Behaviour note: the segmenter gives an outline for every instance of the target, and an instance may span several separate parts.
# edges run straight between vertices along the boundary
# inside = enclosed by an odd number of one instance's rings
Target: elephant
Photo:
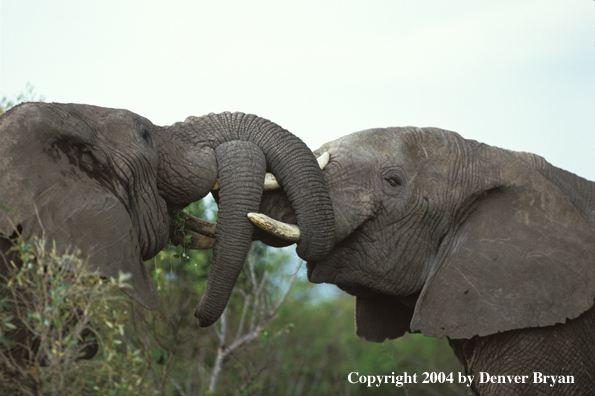
[[[335,216],[335,244],[328,257],[307,262],[308,278],[312,283],[332,283],[355,298],[355,323],[358,336],[374,343],[397,338],[409,332],[440,338],[445,336],[467,375],[473,377],[471,388],[475,395],[595,394],[595,183],[553,166],[539,155],[506,150],[463,138],[457,133],[436,128],[392,127],[356,132],[325,144],[314,154],[330,153],[330,160],[324,171]],[[284,192],[266,192],[254,219],[256,223],[268,222],[268,233],[260,232],[255,235],[267,243],[282,246],[292,242],[277,238],[276,225],[295,229],[294,241],[300,239],[294,212]],[[518,384],[512,376],[523,376]]]
[[[228,112],[189,118],[169,126],[157,126],[145,118],[127,110],[106,108],[82,104],[32,103],[17,105],[0,117],[0,209],[0,276],[11,258],[10,243],[19,237],[25,240],[43,235],[60,249],[79,248],[90,268],[102,277],[118,277],[119,272],[130,273],[130,287],[122,290],[147,309],[159,308],[160,300],[143,262],[152,258],[168,244],[173,211],[203,198],[217,187],[219,200],[218,223],[211,242],[213,254],[207,285],[195,313],[200,326],[208,326],[217,320],[224,310],[248,252],[254,227],[246,216],[247,212],[258,210],[267,170],[272,171],[294,206],[303,236],[297,250],[298,255],[307,260],[321,259],[329,253],[334,243],[334,215],[324,176],[312,152],[299,138],[269,120],[250,114]]]

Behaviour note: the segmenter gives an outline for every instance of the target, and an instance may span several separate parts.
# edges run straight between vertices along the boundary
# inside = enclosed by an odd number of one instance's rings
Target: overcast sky
[[[111,1],[5,0],[1,2],[0,96],[15,97],[30,83],[47,101],[84,103],[133,110],[161,126],[211,112],[248,111],[273,120],[302,138],[312,149],[347,133],[374,127],[401,126],[433,126],[456,131],[465,137],[506,148],[538,153],[556,165],[595,181],[595,0],[511,0],[489,1],[387,0],[213,1]]]

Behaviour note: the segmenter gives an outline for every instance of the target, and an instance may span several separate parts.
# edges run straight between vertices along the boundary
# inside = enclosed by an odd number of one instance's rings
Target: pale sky
[[[499,1],[377,0],[226,1],[38,0],[3,0],[1,4],[0,96],[15,97],[30,83],[47,101],[83,103],[129,109],[163,126],[190,116],[223,111],[247,111],[275,121],[303,139],[312,148],[351,132],[376,127],[401,126],[434,126],[459,132],[462,136],[509,149],[538,153],[555,165],[595,181],[595,0],[503,0]]]

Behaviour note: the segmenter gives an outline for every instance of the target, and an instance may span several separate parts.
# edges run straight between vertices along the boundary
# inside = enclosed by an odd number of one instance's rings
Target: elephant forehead
[[[318,151],[323,152],[327,150],[331,150],[339,152],[348,152],[357,155],[365,154],[370,155],[377,155],[384,152],[391,153],[398,151],[402,148],[402,142],[398,135],[387,129],[371,129],[353,133],[330,142],[323,145]]]
[[[68,119],[75,124],[76,128],[90,131],[93,136],[93,143],[101,142],[113,146],[123,146],[131,149],[136,146],[144,146],[143,131],[147,131],[155,127],[149,120],[139,115],[124,109],[116,109],[99,107],[90,105],[70,104],[61,106],[58,110],[73,116]]]
[[[356,167],[349,170],[352,177],[354,172],[361,171],[373,170],[377,169],[379,165],[389,162],[396,163],[401,163],[406,162],[403,140],[396,136],[385,129],[374,129],[353,133],[342,138],[326,143],[314,153],[318,156],[325,152],[329,152],[330,156],[329,168],[333,169],[333,166],[338,164],[342,167]]]
[[[456,133],[436,128],[395,127],[382,129],[372,129],[353,133],[342,138],[327,143],[317,150],[317,156],[326,151],[332,156],[325,172],[332,175],[332,184],[341,185],[343,189],[345,184],[350,179],[368,187],[367,183],[383,169],[397,167],[404,171],[409,182],[415,183],[429,194],[442,194],[456,183],[461,184],[463,179],[460,173],[466,168],[465,164],[471,158],[466,140]]]
[[[97,106],[81,104],[68,104],[63,106],[66,111],[76,116],[83,117],[89,122],[90,126],[94,126],[106,124],[120,124],[124,123],[129,126],[134,122],[149,122],[148,120],[128,110],[122,109],[105,108]]]
[[[392,127],[365,130],[353,133],[325,144],[316,152],[321,154],[325,151],[343,155],[350,155],[355,158],[360,158],[364,161],[368,161],[372,157],[388,157],[396,160],[410,156],[428,159],[439,157],[444,157],[443,150],[455,152],[454,148],[461,146],[462,138],[456,133],[436,128]]]

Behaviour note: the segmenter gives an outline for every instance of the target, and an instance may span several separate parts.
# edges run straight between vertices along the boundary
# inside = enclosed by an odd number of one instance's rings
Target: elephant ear
[[[410,330],[410,323],[413,313],[413,309],[402,303],[397,297],[382,295],[383,296],[365,297],[356,297],[355,306],[355,313],[356,333],[359,337],[368,341],[381,343],[386,339],[395,339],[400,337]]]
[[[470,208],[454,230],[443,240],[434,265],[417,302],[411,326],[414,331],[418,330],[427,336],[439,337],[446,336],[457,339],[481,336],[514,329],[550,326],[577,317],[593,305],[595,294],[595,236],[592,229],[575,204],[580,199],[564,192],[573,190],[564,185],[569,181],[552,183],[527,162],[510,154],[504,162],[508,163],[500,175],[501,184],[478,195]],[[545,163],[558,174],[564,172]],[[566,174],[570,177],[580,179],[575,175]]]
[[[0,227],[0,251],[9,250],[9,240],[19,235],[28,240],[35,236],[45,238],[49,250],[54,242],[59,251],[71,251],[79,247],[91,271],[97,271],[101,276],[118,278],[119,272],[130,273],[129,288],[123,288],[124,292],[150,310],[160,306],[160,299],[143,262],[156,254],[150,247],[166,245],[169,221],[161,214],[166,212],[165,202],[161,199],[156,203],[159,207],[145,213],[140,210],[121,183],[110,161],[100,162],[101,155],[108,149],[99,150],[101,143],[93,131],[106,132],[94,120],[102,116],[109,127],[117,126],[122,117],[114,110],[82,105],[69,105],[38,103],[27,103],[11,109],[0,118],[0,156],[5,165],[0,175]],[[161,232],[152,241],[139,235],[141,221],[155,225]],[[149,163],[147,156],[140,150],[128,150],[125,163],[130,167],[135,163]],[[128,184],[128,189],[135,191],[141,188]],[[151,169],[147,166],[145,177],[149,178]],[[155,186],[153,196],[158,197]],[[153,162],[156,169],[156,156]]]

